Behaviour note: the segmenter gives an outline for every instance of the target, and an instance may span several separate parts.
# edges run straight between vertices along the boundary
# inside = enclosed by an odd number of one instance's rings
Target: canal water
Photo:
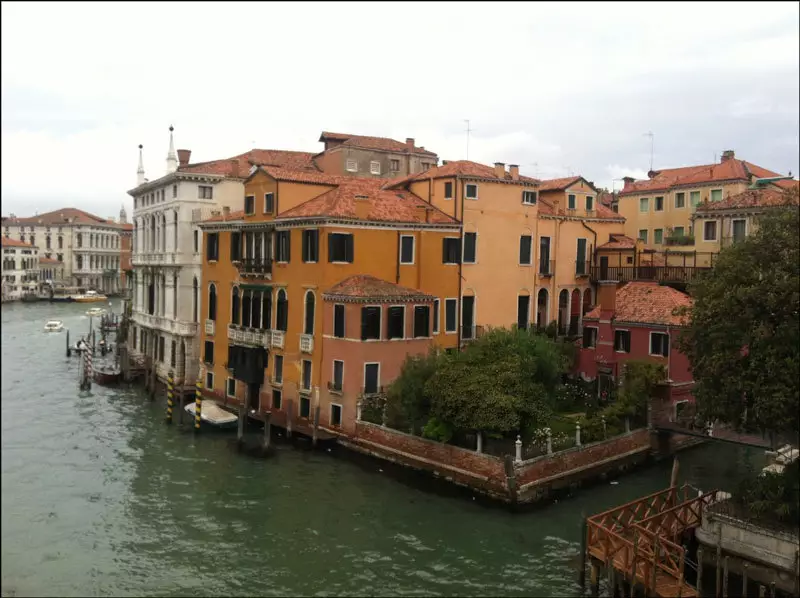
[[[484,507],[468,499],[444,497],[397,481],[376,467],[360,465],[324,452],[309,451],[278,443],[275,457],[264,461],[235,453],[227,436],[183,434],[177,425],[165,426],[163,399],[151,404],[137,388],[106,389],[95,385],[90,394],[78,391],[78,359],[65,357],[65,334],[43,333],[46,319],[60,318],[70,330],[72,342],[89,327],[85,304],[3,304],[2,310],[2,594],[19,596],[182,595],[303,595],[576,596],[582,512],[591,514],[666,487],[671,467],[669,462],[581,491],[578,495],[522,515]],[[681,456],[681,478],[705,489],[729,487],[743,470],[745,460],[758,460],[758,455],[727,444],[692,449]]]

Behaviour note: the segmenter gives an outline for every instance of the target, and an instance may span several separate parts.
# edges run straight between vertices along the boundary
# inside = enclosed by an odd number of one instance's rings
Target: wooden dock
[[[612,587],[612,595],[616,594],[617,584],[626,584],[630,589],[643,588],[645,595],[667,598],[695,598],[699,596],[698,590],[685,580],[686,550],[679,542],[681,534],[702,524],[702,510],[716,499],[716,491],[698,495],[690,486],[674,486],[588,518],[586,522],[586,553],[592,560],[592,591],[596,595],[600,567],[606,568]]]

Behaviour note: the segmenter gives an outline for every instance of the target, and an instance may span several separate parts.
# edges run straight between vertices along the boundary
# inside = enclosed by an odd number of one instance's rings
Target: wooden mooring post
[[[167,382],[167,398],[166,421],[167,424],[172,424],[173,420],[174,392],[173,394],[174,386],[173,387],[174,379],[174,374],[171,370],[168,375]]]
[[[586,577],[587,542],[588,528],[588,520],[585,513],[582,513],[581,540],[581,564],[579,574],[579,582],[581,589],[581,596],[585,595]]]
[[[194,428],[194,433],[199,433],[201,425],[202,405],[202,380],[198,379],[196,383],[195,409]]]
[[[264,412],[264,430],[262,446],[262,454],[266,455],[269,450],[271,441],[271,412]]]
[[[599,597],[599,566],[594,561],[591,563],[590,580],[590,585],[591,595],[595,598]]]
[[[66,335],[66,356],[69,357],[71,356],[70,341],[70,334],[68,329],[67,328]]]

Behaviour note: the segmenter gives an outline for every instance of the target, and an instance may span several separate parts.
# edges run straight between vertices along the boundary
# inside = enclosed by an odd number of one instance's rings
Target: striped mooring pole
[[[168,424],[172,424],[173,418],[173,408],[174,404],[173,397],[174,397],[173,390],[174,376],[173,371],[170,371],[168,375],[167,384],[167,399],[166,422]]]
[[[91,390],[92,379],[93,373],[93,367],[92,362],[93,358],[92,351],[89,347],[85,350],[87,357],[86,366],[87,370],[86,379],[86,384],[87,390]]]
[[[196,384],[196,389],[195,412],[194,432],[196,433],[200,431],[201,422],[202,402],[202,397],[201,392],[202,386],[202,382],[199,378]]]

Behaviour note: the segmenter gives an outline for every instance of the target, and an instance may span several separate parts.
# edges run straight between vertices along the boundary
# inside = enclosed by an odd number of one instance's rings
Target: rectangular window
[[[664,197],[662,196],[656,196],[655,199],[654,207],[654,211],[658,212],[659,211],[663,211],[664,207]]]
[[[309,391],[311,390],[311,385],[312,363],[310,360],[302,360],[302,390]]]
[[[717,221],[708,221],[704,223],[703,232],[704,230],[704,241],[717,241]]]
[[[339,392],[341,392],[343,387],[343,374],[344,362],[340,360],[333,360],[333,371],[332,390]]]
[[[316,263],[319,259],[319,230],[316,229],[302,230],[302,261],[308,263]]]
[[[381,318],[381,307],[362,307],[361,312],[361,340],[380,340]]]
[[[274,213],[274,193],[270,192],[269,193],[265,193],[264,198],[264,213]]]
[[[433,334],[438,334],[440,330],[439,329],[440,307],[440,300],[435,298],[433,308]]]
[[[659,245],[663,243],[663,229],[659,228],[658,229],[654,229],[654,244],[655,244]]]
[[[522,192],[522,203],[529,205],[535,205],[537,201],[537,192],[535,191],[526,190]]]
[[[430,336],[430,306],[414,306],[414,313],[413,336],[415,338],[425,338]]]
[[[375,394],[379,392],[379,369],[380,365],[377,363],[366,363],[364,370],[364,394]]]
[[[457,330],[457,299],[445,299],[445,333],[455,333]]]
[[[532,262],[532,235],[523,235],[520,237],[519,254],[519,265],[530,265]]]
[[[207,372],[206,375],[206,389],[211,390],[215,389],[214,388],[214,376],[213,372]]]
[[[276,261],[284,263],[288,263],[290,260],[291,236],[291,231],[289,230],[276,231]]]
[[[586,260],[587,246],[587,239],[580,238],[577,239],[576,260],[576,275],[583,275],[587,274],[587,264]]]
[[[342,420],[342,409],[341,405],[335,404],[331,404],[331,414],[330,419],[331,425],[337,427],[341,426]]]
[[[471,232],[467,233],[464,233],[464,248],[463,263],[471,264],[476,262],[476,251],[477,233]]]
[[[586,199],[586,210],[591,212],[594,208],[594,200],[593,196],[587,196]]]
[[[206,340],[204,344],[204,363],[208,364],[213,365],[214,361],[214,342]]]
[[[648,241],[648,230],[646,229],[641,229],[640,231],[639,229],[639,234],[638,238],[644,242],[646,245]]]
[[[396,339],[401,339],[405,338],[405,306],[393,306],[388,308],[387,336],[389,340]]]
[[[165,337],[161,336],[159,338],[159,361],[163,363],[164,363],[165,355]]]
[[[301,396],[299,402],[299,418],[309,419],[310,415],[310,398],[306,396]]]
[[[408,235],[401,235],[400,242],[401,246],[400,251],[400,264],[414,264],[414,258],[415,240],[414,236]]]
[[[568,194],[568,209],[572,210],[576,209],[576,195],[572,194]]]
[[[460,246],[460,238],[443,238],[443,264],[456,264],[459,262]]]
[[[617,352],[630,353],[631,347],[631,338],[630,331],[624,330],[615,330],[614,346],[614,350]]]
[[[540,237],[540,265],[539,272],[543,275],[552,275],[550,259],[550,237]]]
[[[453,198],[453,183],[451,182],[445,182],[444,187],[444,199],[448,200]]]
[[[391,159],[390,162],[390,169],[394,172],[398,172],[400,169],[400,164],[399,160],[395,159]]]
[[[255,197],[251,195],[249,196],[245,196],[244,207],[244,211],[246,215],[251,215],[255,213]]]
[[[465,198],[467,199],[478,200],[478,184],[466,184],[465,189]]]
[[[353,263],[354,255],[354,243],[352,234],[336,233],[328,233],[328,254],[329,262]]]
[[[194,229],[193,234],[193,249],[194,253],[198,253],[199,251],[199,231]]]
[[[231,232],[230,239],[230,258],[233,262],[241,260],[241,232],[237,231]]]
[[[275,410],[281,410],[282,406],[282,394],[281,390],[273,389],[272,392],[272,408]]]
[[[370,173],[376,175],[380,175],[381,172],[380,163],[376,161],[371,161],[370,164]]]
[[[226,396],[232,398],[236,396],[236,380],[233,378],[227,378],[226,383]]]
[[[737,219],[732,221],[732,235],[734,243],[744,241],[746,234],[746,220],[742,219]]]
[[[275,355],[273,363],[273,381],[277,384],[282,384],[283,364],[283,355]]]
[[[690,204],[693,208],[699,205],[701,197],[699,191],[693,191],[691,192],[690,193]]]
[[[346,170],[350,172],[356,172],[358,169],[358,165],[356,160],[348,159],[346,162]]]
[[[640,208],[639,208],[641,213],[645,213],[649,211],[649,198],[640,198]]]
[[[597,337],[598,329],[594,327],[585,326],[583,330],[583,348],[595,348],[597,343]]]
[[[337,338],[345,338],[345,306],[341,304],[334,304],[334,330],[333,335]]]
[[[668,357],[669,355],[669,337],[666,333],[650,332],[650,355]]]
[[[713,202],[717,202],[722,200],[722,194],[723,190],[721,189],[713,189],[715,190],[711,190],[710,197],[710,201]]]
[[[674,202],[675,208],[684,208],[685,206],[685,193],[683,192],[679,192],[674,195],[676,196],[675,197]]]
[[[174,368],[175,366],[176,368],[176,342],[174,339],[171,343],[170,362],[170,366]]]
[[[685,230],[683,226],[677,226],[673,228],[673,235],[677,237],[681,237],[684,236],[684,230]]]
[[[217,261],[219,257],[219,233],[208,233],[207,236],[206,246],[207,252],[207,261]]]
[[[200,185],[202,186],[198,186],[198,197],[201,199],[213,199],[213,187],[209,186],[204,186]]]

